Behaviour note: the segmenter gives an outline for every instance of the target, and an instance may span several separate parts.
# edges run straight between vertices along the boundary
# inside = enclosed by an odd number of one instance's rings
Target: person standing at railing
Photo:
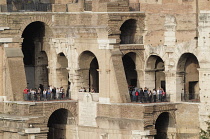
[[[147,87],[145,87],[143,93],[144,91],[144,102],[147,103],[148,99],[148,92]]]
[[[138,102],[139,92],[139,90],[136,86],[135,88],[135,92],[136,100],[134,101]]]
[[[153,95],[153,102],[156,102],[156,99],[157,93],[155,89],[154,88],[152,93]]]
[[[162,101],[162,92],[163,92],[162,88],[159,88],[159,101],[163,102]]]
[[[33,101],[35,100],[35,90],[34,89],[30,89],[30,94],[32,102]]]
[[[52,99],[56,99],[56,88],[54,86],[52,89]]]
[[[27,87],[23,90],[24,100],[28,100],[28,93],[29,91]]]
[[[162,101],[166,101],[166,93],[162,88]]]
[[[140,103],[143,103],[144,95],[143,89],[141,88],[140,87],[139,93],[139,97]]]
[[[51,91],[48,87],[47,94],[47,100],[50,100],[51,98]]]
[[[37,93],[37,100],[40,101],[41,99],[41,90],[42,89],[38,88]]]
[[[132,91],[132,101],[136,101],[136,97],[135,90],[134,88]]]
[[[152,103],[152,91],[148,89],[148,99],[149,103]]]
[[[56,98],[59,99],[59,97],[60,89],[58,87],[56,90]]]
[[[43,100],[46,101],[47,100],[46,95],[47,95],[47,91],[48,90],[44,89],[43,94]]]

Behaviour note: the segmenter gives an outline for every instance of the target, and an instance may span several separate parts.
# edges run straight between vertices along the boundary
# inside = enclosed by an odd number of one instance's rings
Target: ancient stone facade
[[[210,61],[208,57],[210,53],[210,14],[209,1],[205,0],[39,0],[30,0],[26,3],[13,0],[0,0],[0,7],[0,102],[0,138],[5,139],[13,138],[22,139],[56,139],[60,138],[73,139],[130,139],[148,139],[153,138],[160,139],[195,139],[199,138],[200,128],[205,129],[210,111],[209,95],[210,87]],[[23,101],[23,91],[24,87],[36,88],[42,83],[46,89],[49,84],[56,87],[64,86],[65,90],[70,87],[69,91],[71,100],[38,102]],[[168,103],[153,103],[149,104],[131,103],[130,96],[128,92],[128,85],[140,87],[156,88],[163,87],[170,99]],[[88,93],[79,92],[80,87],[85,87]],[[93,87],[97,93],[89,93]]]

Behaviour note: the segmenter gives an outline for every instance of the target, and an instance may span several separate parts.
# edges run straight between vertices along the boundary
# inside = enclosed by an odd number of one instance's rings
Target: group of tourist
[[[58,99],[60,100],[65,98],[69,98],[69,89],[67,89],[66,93],[63,87],[58,88],[50,86],[49,85],[47,89],[44,89],[43,85],[41,83],[38,89],[34,88],[36,89],[29,89],[26,87],[23,91],[24,96],[24,100],[33,101],[41,101],[54,100]]]
[[[145,87],[144,89],[131,86],[129,86],[129,92],[132,103],[133,102],[147,103],[158,102],[156,101],[162,102],[166,101],[166,92],[161,88],[150,90],[149,88]]]
[[[87,90],[85,87],[81,87],[79,90],[79,92],[87,92],[96,93],[96,92],[94,88],[90,89]],[[89,90],[90,90],[90,91],[89,92]]]

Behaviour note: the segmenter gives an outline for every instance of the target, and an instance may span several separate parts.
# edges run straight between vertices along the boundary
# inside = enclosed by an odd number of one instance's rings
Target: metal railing
[[[195,93],[190,94],[192,93],[182,93],[181,96],[181,101],[188,102],[200,102],[200,98],[199,94]]]
[[[136,97],[130,96],[131,97],[131,101],[134,102],[140,103],[138,102],[143,103],[151,103],[166,102],[170,102],[170,94],[166,94],[166,96],[158,95],[156,95],[156,97],[152,95],[151,97],[147,96],[142,96],[142,99],[141,96],[134,96]]]
[[[24,3],[19,3],[15,4],[10,4],[4,5],[0,5],[0,11],[3,12],[20,12],[35,11],[44,11],[42,12],[52,11],[52,4],[50,3],[32,3],[28,4]]]
[[[140,3],[129,3],[129,10],[132,11],[140,11]]]

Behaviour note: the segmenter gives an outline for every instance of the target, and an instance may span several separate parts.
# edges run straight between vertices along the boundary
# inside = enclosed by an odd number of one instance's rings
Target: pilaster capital
[[[165,71],[162,72],[164,72],[166,77],[170,76],[174,76],[178,73],[174,70],[169,70]]]

